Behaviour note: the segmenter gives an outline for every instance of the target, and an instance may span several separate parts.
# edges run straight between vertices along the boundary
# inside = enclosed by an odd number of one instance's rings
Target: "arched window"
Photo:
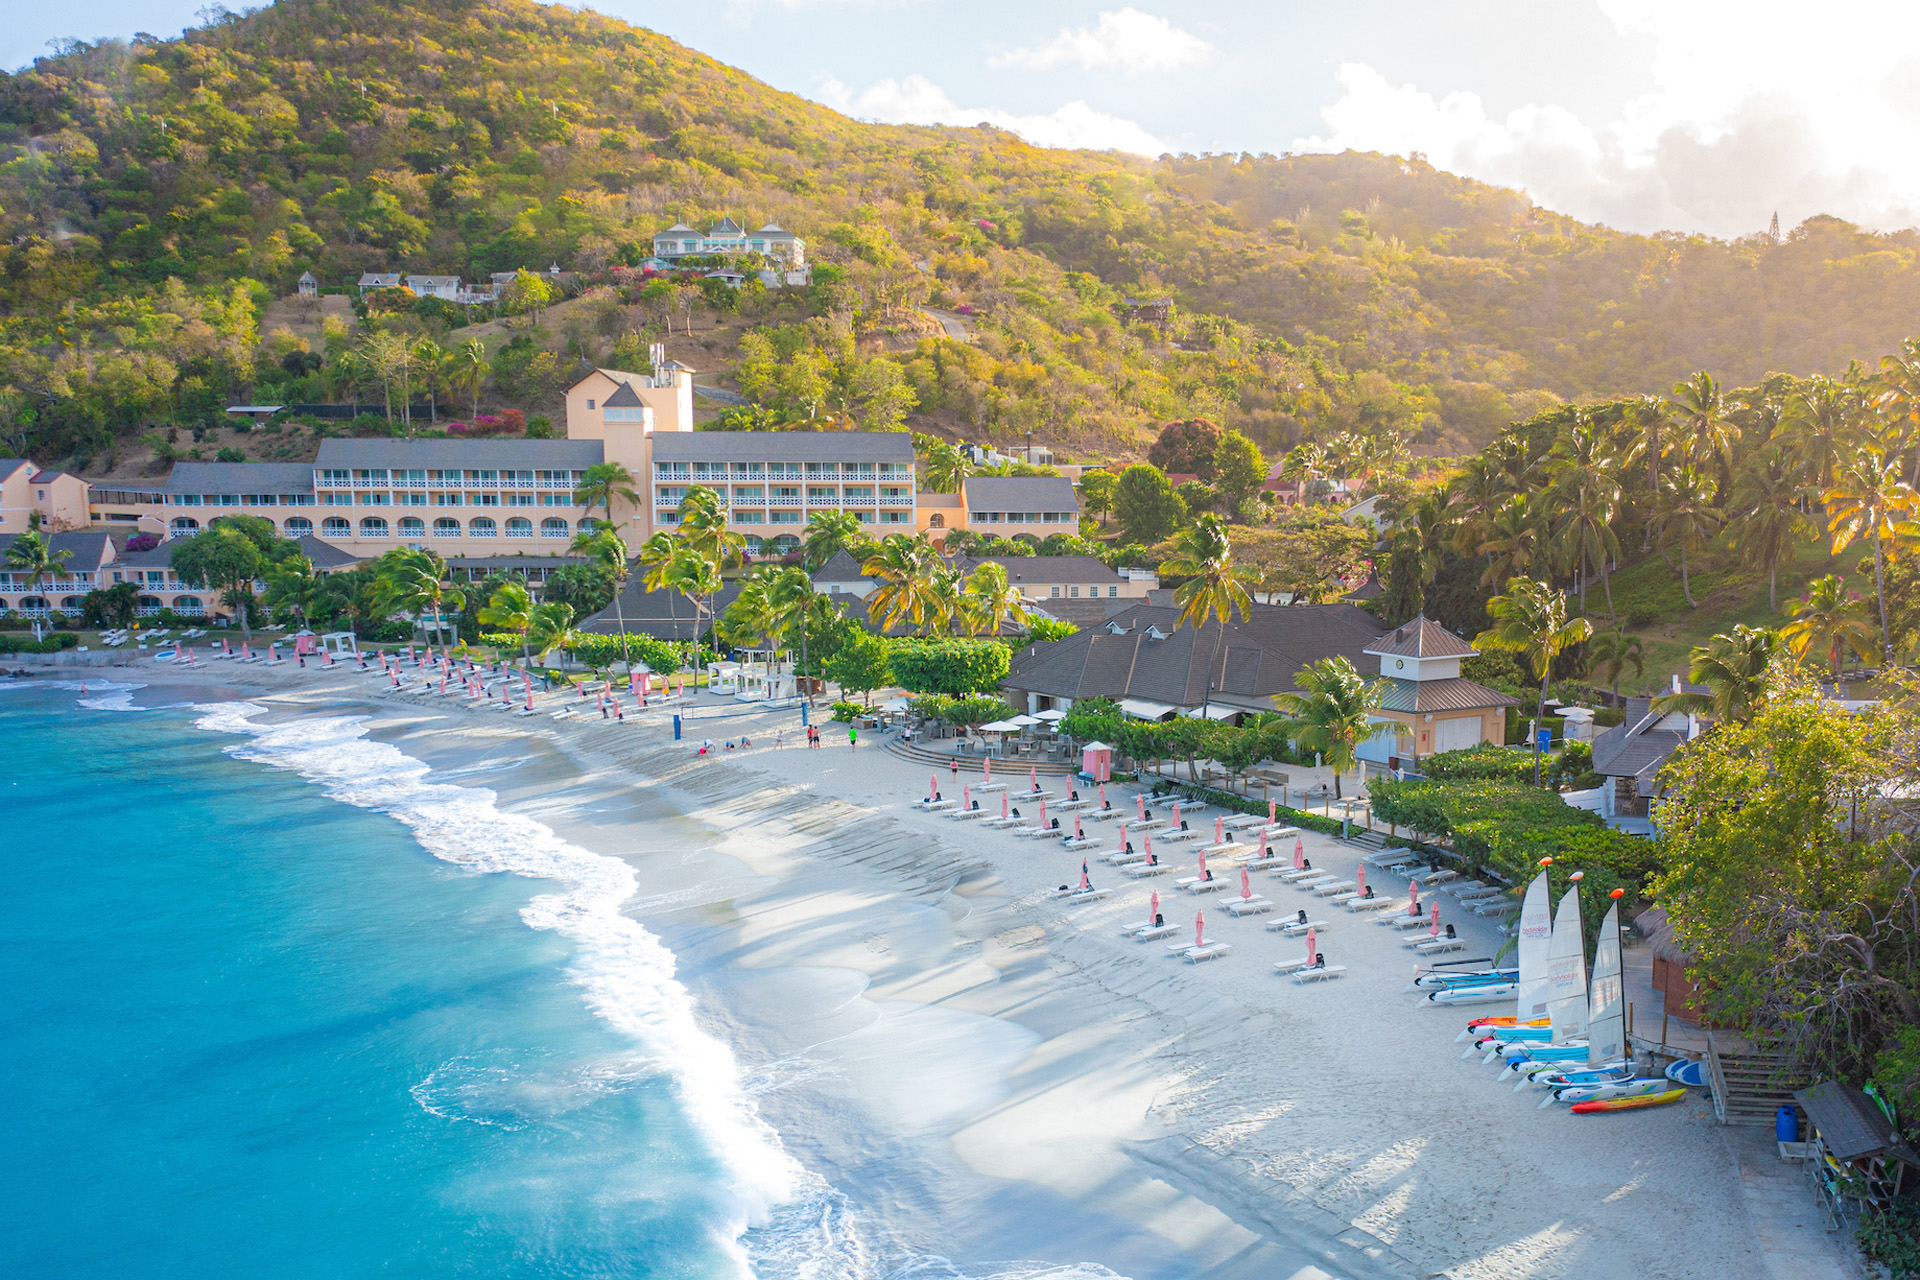
[[[285,532],[287,537],[295,539],[311,535],[313,528],[311,520],[304,517],[290,517],[285,522]]]
[[[773,540],[772,546],[775,553],[781,555],[786,555],[798,550],[801,541],[797,536],[789,534],[783,534]]]
[[[418,517],[402,517],[399,522],[399,536],[416,538],[425,536],[425,525],[424,520]]]
[[[203,616],[205,611],[204,604],[201,598],[191,595],[182,595],[175,598],[172,608],[174,612],[186,616]]]
[[[173,536],[182,536],[198,531],[199,527],[198,521],[190,517],[181,516],[173,519],[170,525],[170,531]]]
[[[48,600],[42,597],[34,596],[28,596],[21,599],[19,606],[19,611],[32,616],[46,616],[50,611],[50,606]]]
[[[461,526],[455,518],[441,517],[434,522],[433,533],[434,537],[457,538],[461,536]]]
[[[342,517],[329,517],[323,521],[323,531],[326,536],[333,537],[347,537],[351,535],[351,526],[349,521]]]
[[[469,535],[478,538],[491,538],[496,536],[496,525],[494,519],[487,517],[478,517],[469,522]]]
[[[944,516],[936,512],[930,516],[929,523],[929,528],[945,528]]]
[[[590,534],[600,528],[602,523],[589,517],[584,517],[578,522],[577,531],[582,534]]]
[[[63,597],[60,603],[60,607],[63,612],[74,613],[80,612],[82,607],[80,598],[73,596]]]
[[[549,517],[543,520],[541,524],[541,537],[546,538],[567,538],[570,532],[569,523],[565,519]]]
[[[367,538],[383,538],[388,536],[389,529],[386,519],[379,517],[370,516],[362,518],[360,525],[360,536]]]
[[[759,536],[750,534],[745,536],[745,549],[748,554],[757,556],[763,553],[763,541]]]
[[[533,534],[533,527],[531,521],[523,517],[514,517],[507,521],[505,536],[509,538],[531,538]]]
[[[142,616],[154,616],[163,606],[159,597],[148,595],[137,596],[137,609]]]

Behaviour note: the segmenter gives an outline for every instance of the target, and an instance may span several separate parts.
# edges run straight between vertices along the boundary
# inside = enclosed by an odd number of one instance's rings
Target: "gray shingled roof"
[[[845,582],[861,581],[866,576],[862,571],[860,565],[848,551],[843,549],[838,551],[815,572],[811,575],[812,581]]]
[[[1071,481],[1063,477],[1022,477],[976,476],[965,480],[966,507],[971,511],[1078,512],[1079,503]]]
[[[1469,643],[1423,616],[1401,626],[1369,649],[1369,653],[1387,657],[1439,658],[1476,656],[1477,650]]]
[[[1671,754],[1685,743],[1685,735],[1681,731],[1654,728],[1664,717],[1651,709],[1651,699],[1644,697],[1628,698],[1622,723],[1597,736],[1593,742],[1593,766],[1596,772],[1613,777],[1630,776],[1640,779],[1643,793],[1650,787],[1652,776]]]
[[[997,563],[1005,568],[1010,582],[1016,585],[1084,584],[1089,583],[1110,584],[1120,581],[1118,573],[1096,557],[1082,555],[1021,557],[1013,556],[957,556],[953,563],[964,573],[970,573],[974,567],[987,563]]]
[[[49,550],[57,556],[62,550],[71,554],[61,567],[64,572],[95,572],[105,563],[113,544],[109,532],[102,530],[82,530],[69,532],[53,532],[46,535]],[[0,535],[0,571],[8,571],[5,561],[7,550],[21,534]],[[53,585],[43,578],[40,586]]]
[[[8,459],[0,459],[0,480],[9,477],[20,468],[31,464],[24,460],[7,458]]]
[[[644,402],[637,394],[629,382],[622,381],[618,387],[602,401],[602,408],[617,407],[644,407]]]
[[[1179,624],[1179,609],[1140,604],[1062,641],[1020,650],[1003,687],[1058,697],[1131,697],[1185,708],[1201,706],[1213,684],[1212,702],[1262,710],[1271,709],[1271,695],[1293,690],[1295,676],[1307,663],[1338,655],[1360,664],[1364,649],[1382,633],[1377,619],[1349,604],[1286,607],[1255,605],[1251,616],[1224,625],[1214,621],[1199,629]]]
[[[559,439],[545,440],[510,439],[506,440],[402,440],[376,439],[329,439],[321,442],[314,468],[340,468],[583,469],[604,461],[603,441]]]
[[[713,600],[715,615],[698,617],[695,603],[677,592],[645,590],[638,575],[630,578],[620,594],[618,616],[613,604],[578,623],[579,630],[602,635],[619,635],[622,618],[627,633],[671,640],[691,640],[711,626],[711,617],[723,613],[740,594],[741,584],[736,581],[726,583]]]
[[[170,494],[305,494],[314,492],[313,466],[296,463],[223,463],[175,462],[163,487]]]
[[[1388,691],[1382,705],[1387,710],[1410,713],[1422,713],[1497,708],[1521,705],[1519,700],[1463,678],[1418,681],[1390,678]]]
[[[910,463],[914,457],[911,436],[904,432],[867,433],[847,432],[746,432],[698,431],[657,433],[653,438],[655,462],[768,461],[840,461]]]
[[[295,540],[301,551],[312,563],[316,569],[332,570],[350,567],[358,564],[369,558],[354,555],[334,544],[312,535],[305,535]]]

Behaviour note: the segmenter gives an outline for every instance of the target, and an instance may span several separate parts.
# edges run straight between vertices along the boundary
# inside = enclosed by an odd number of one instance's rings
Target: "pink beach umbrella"
[[[1180,829],[1181,823],[1181,801],[1176,799],[1173,804],[1172,825],[1172,829],[1176,830]]]
[[[1196,948],[1205,946],[1204,933],[1204,912],[1196,912],[1196,927],[1195,944]]]
[[[1303,838],[1297,836],[1294,854],[1294,866],[1296,870],[1304,868],[1305,859]]]
[[[1357,869],[1356,874],[1356,886],[1359,897],[1365,898],[1366,890],[1366,869],[1364,865],[1360,865]]]
[[[523,669],[523,677],[526,691],[530,703],[532,692],[530,670]]]
[[[1074,816],[1074,840],[1078,841],[1084,838],[1081,823],[1080,814],[1076,812]]]
[[[1207,858],[1203,849],[1198,854],[1198,875],[1200,880],[1204,881],[1208,879],[1209,875],[1207,867]]]
[[[1009,808],[1008,810],[1009,799],[1007,793],[1001,792],[1002,804],[1002,811],[1001,818],[1003,822],[1009,818]]]
[[[1264,861],[1269,858],[1268,839],[1267,832],[1263,829],[1261,833],[1258,852],[1258,859]]]
[[[1440,907],[1437,899],[1432,903],[1431,912],[1430,936],[1438,937],[1440,930]]]
[[[396,669],[389,673],[393,688],[397,689],[401,687],[396,667]]]
[[[447,690],[447,686],[448,676],[443,670],[440,687],[440,692],[443,696]]]
[[[983,782],[991,782],[991,758],[984,755],[982,759],[983,773]]]
[[[1103,810],[1109,808],[1105,788],[1105,783],[1100,783],[1098,795],[1099,793],[1100,808]]]
[[[1160,907],[1157,891],[1151,894],[1148,922],[1151,924],[1159,917]]]
[[[228,658],[232,657],[230,642],[224,639],[221,642],[224,656]]]
[[[525,708],[530,712],[533,708],[533,699],[531,690],[529,687],[526,698]]]
[[[1274,825],[1277,821],[1277,801],[1269,800],[1269,816],[1268,821],[1269,825]]]
[[[605,709],[607,701],[607,690],[602,688],[599,695],[598,702],[598,709]]]
[[[1409,915],[1417,917],[1420,913],[1417,880],[1410,879],[1409,888]]]
[[[1127,846],[1127,837],[1128,821],[1122,820],[1119,825],[1118,840],[1115,852],[1124,853]]]
[[[1030,789],[1037,791],[1040,789],[1037,779],[1037,765],[1030,767]]]
[[[1248,870],[1243,866],[1241,870],[1241,895],[1244,900],[1249,900],[1253,897]]]
[[[1152,864],[1154,860],[1153,850],[1151,840],[1151,832],[1149,831],[1144,834],[1144,846],[1147,857],[1148,863]]]
[[[973,807],[970,796],[970,784],[963,784],[963,811],[970,811]]]
[[[1216,819],[1214,843],[1218,844],[1224,842],[1224,820],[1223,816],[1217,816]]]
[[[1091,888],[1087,860],[1083,859],[1080,878],[1079,887],[1083,892]]]
[[[1309,928],[1306,939],[1307,952],[1306,956],[1308,964],[1312,964],[1317,953],[1316,932],[1313,928]]]
[[[933,801],[937,792],[937,778],[930,775],[928,801]]]
[[[1047,829],[1048,823],[1046,800],[1042,799],[1040,802],[1039,815],[1039,824],[1042,829]]]
[[[1147,812],[1144,797],[1144,793],[1138,793],[1136,796],[1139,814],[1139,820],[1143,822],[1147,820]]]

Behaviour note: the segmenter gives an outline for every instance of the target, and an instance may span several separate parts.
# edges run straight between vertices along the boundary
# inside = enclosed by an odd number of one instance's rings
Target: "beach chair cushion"
[[[1295,984],[1305,984],[1341,977],[1346,971],[1346,967],[1339,965],[1329,965],[1322,968],[1303,968],[1292,975]]]
[[[1134,931],[1132,935],[1137,941],[1143,942],[1162,939],[1173,936],[1182,930],[1184,926],[1178,925],[1145,926]]]
[[[1232,949],[1231,944],[1215,942],[1202,947],[1189,947],[1184,950],[1183,955],[1186,963],[1192,963],[1219,958],[1230,953]]]

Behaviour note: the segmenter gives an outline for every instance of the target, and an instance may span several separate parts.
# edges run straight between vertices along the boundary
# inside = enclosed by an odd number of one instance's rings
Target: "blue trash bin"
[[[1791,1105],[1783,1105],[1776,1111],[1776,1139],[1781,1142],[1799,1142],[1799,1123],[1796,1108]]]

